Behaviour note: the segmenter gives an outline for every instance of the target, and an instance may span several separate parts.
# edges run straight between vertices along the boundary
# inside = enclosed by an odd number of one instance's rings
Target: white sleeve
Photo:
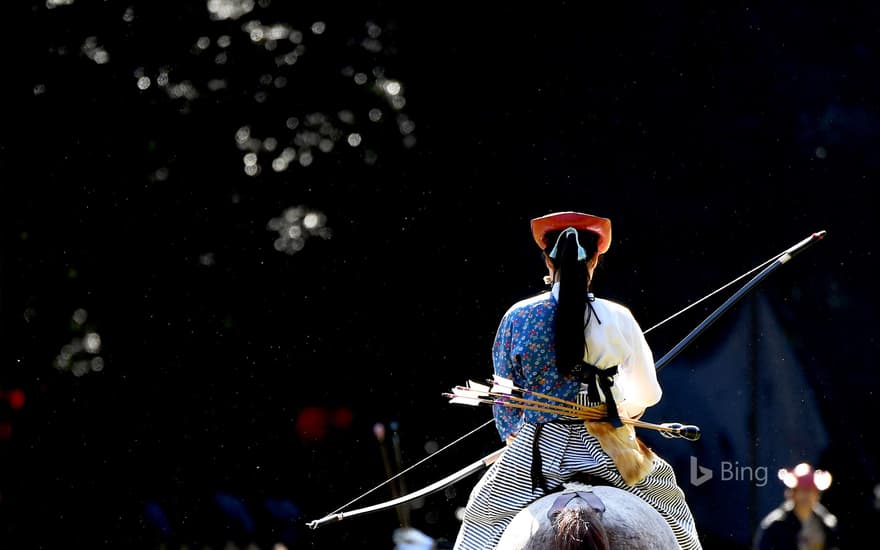
[[[652,352],[637,321],[630,315],[631,321],[627,338],[630,344],[630,353],[620,367],[616,383],[621,385],[620,389],[624,399],[619,405],[623,413],[630,417],[638,416],[647,408],[659,402],[662,396],[662,390],[658,381]]]

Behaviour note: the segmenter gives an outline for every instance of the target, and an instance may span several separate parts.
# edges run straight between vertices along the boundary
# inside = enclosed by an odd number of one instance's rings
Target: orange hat
[[[572,211],[566,211],[548,214],[531,220],[531,227],[534,240],[543,251],[549,246],[545,239],[545,234],[550,231],[557,230],[563,230],[570,227],[580,230],[588,230],[597,233],[599,237],[598,244],[598,253],[603,254],[609,249],[611,241],[611,223],[609,219]]]
[[[779,469],[778,476],[788,488],[814,488],[820,491],[824,491],[830,486],[832,477],[829,472],[822,470],[817,470],[807,463],[800,463],[792,469]]]

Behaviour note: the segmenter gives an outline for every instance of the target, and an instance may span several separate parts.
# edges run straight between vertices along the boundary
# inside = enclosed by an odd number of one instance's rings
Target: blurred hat
[[[548,214],[531,220],[531,227],[534,240],[543,251],[548,245],[545,239],[546,233],[556,230],[564,230],[570,227],[580,230],[587,230],[597,233],[599,237],[598,244],[598,253],[603,254],[609,249],[611,241],[611,223],[610,219],[573,211],[565,211]]]
[[[820,491],[824,491],[830,486],[832,478],[831,474],[827,471],[814,469],[809,463],[801,463],[791,469],[787,469],[783,468],[778,471],[778,478],[789,488],[814,488]]]

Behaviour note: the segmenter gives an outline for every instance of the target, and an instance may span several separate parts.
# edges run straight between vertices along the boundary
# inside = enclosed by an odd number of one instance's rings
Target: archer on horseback
[[[497,404],[493,406],[496,429],[507,447],[472,490],[454,548],[460,550],[494,548],[514,515],[535,500],[560,488],[565,482],[584,474],[635,494],[657,509],[672,529],[681,549],[701,549],[693,518],[671,466],[637,439],[631,422],[662,398],[653,356],[641,329],[627,307],[592,295],[589,290],[598,261],[611,245],[611,223],[608,219],[577,212],[557,212],[531,220],[531,230],[547,264],[549,290],[513,304],[503,316],[496,333],[492,355],[496,378],[512,380],[514,386],[537,395],[603,409],[606,422],[591,422],[554,412],[552,407],[524,409]]]

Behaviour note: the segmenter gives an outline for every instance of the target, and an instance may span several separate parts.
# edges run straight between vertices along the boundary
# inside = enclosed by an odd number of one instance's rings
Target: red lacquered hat
[[[820,491],[824,491],[830,486],[832,477],[829,472],[822,470],[817,470],[807,463],[801,463],[791,469],[780,469],[778,473],[779,477],[788,488],[814,488]]]
[[[555,230],[563,230],[570,227],[580,230],[588,230],[599,234],[598,247],[598,253],[603,254],[609,249],[611,241],[611,223],[609,219],[588,214],[570,211],[565,211],[548,214],[531,220],[531,227],[534,240],[543,251],[549,245],[545,240],[546,233]]]

